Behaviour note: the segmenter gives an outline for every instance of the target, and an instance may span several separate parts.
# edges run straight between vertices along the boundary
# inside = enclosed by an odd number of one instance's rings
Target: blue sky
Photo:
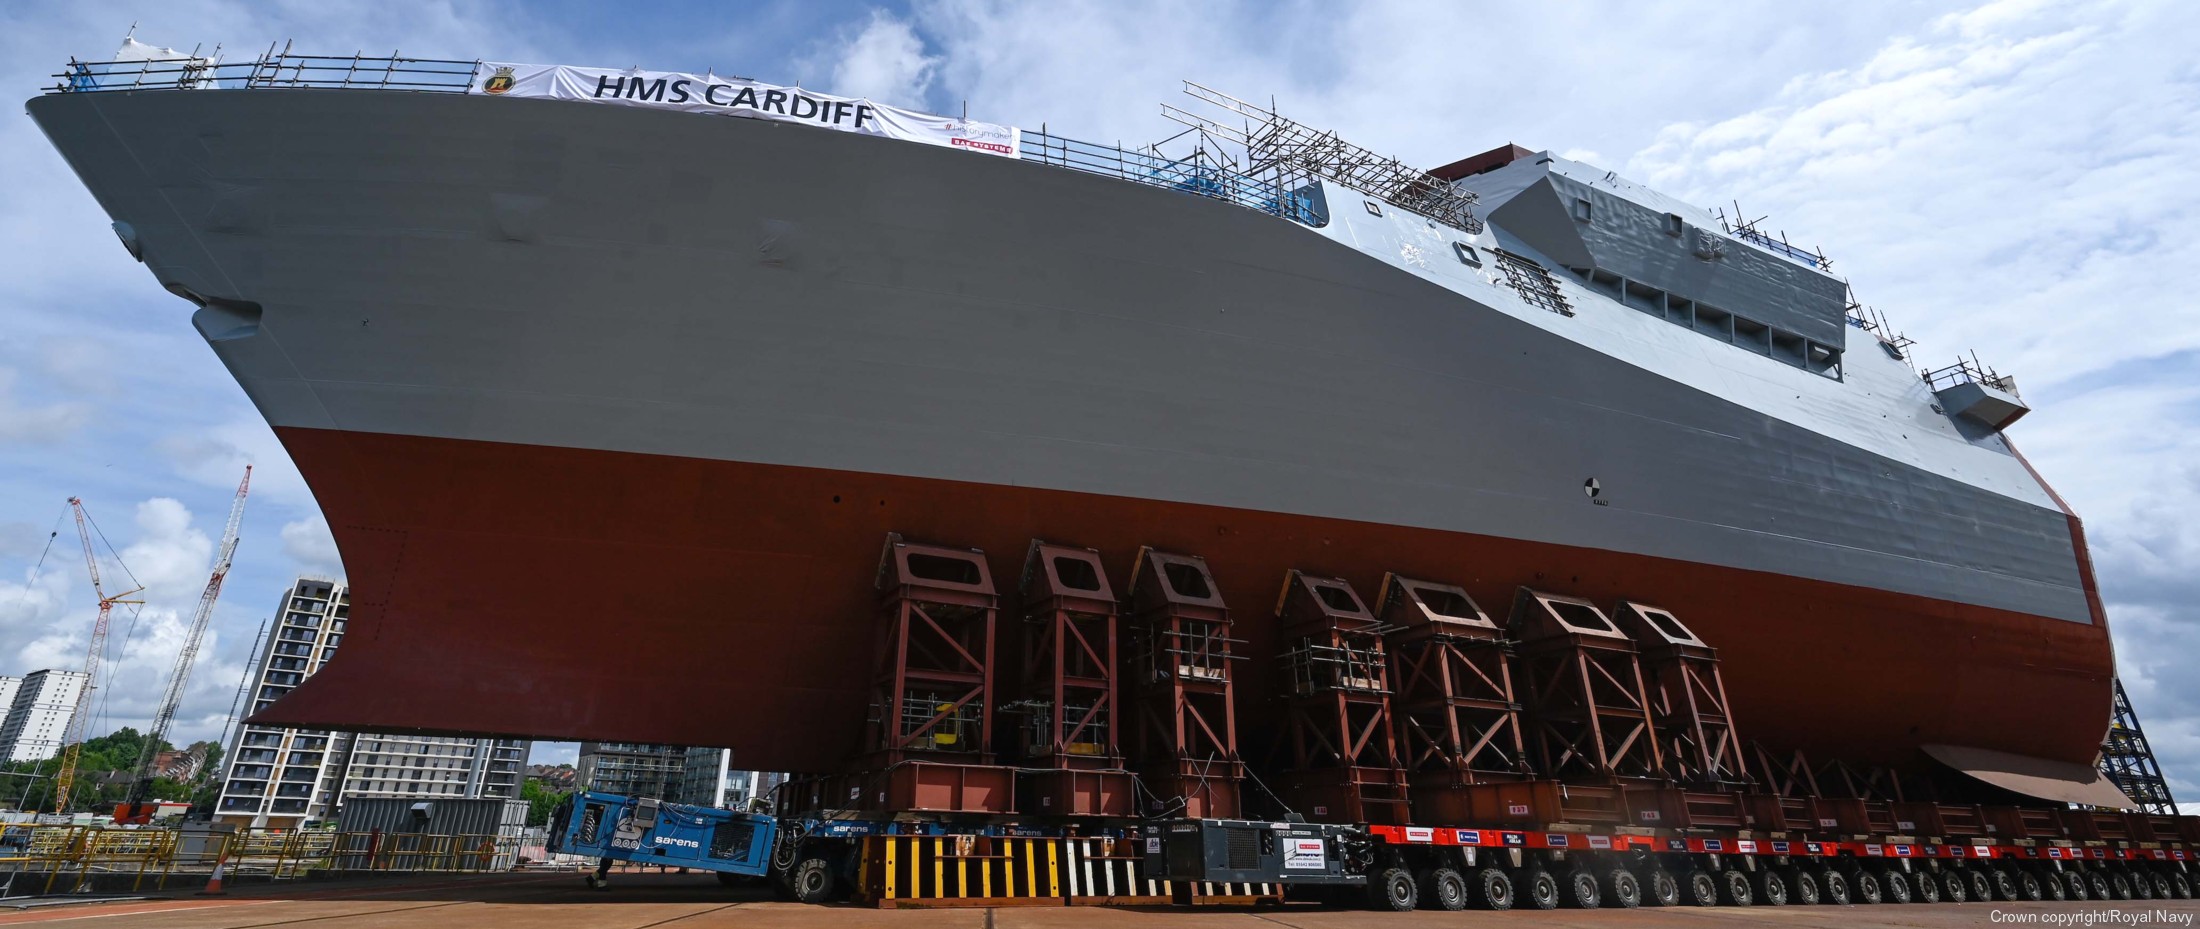
[[[35,3],[0,1],[0,84],[28,97],[67,56],[104,57],[134,21],[142,41],[247,56],[286,38],[315,53],[381,52],[737,74],[1021,125],[1093,140],[1143,142],[1171,134],[1157,110],[1187,78],[1257,100],[1411,163],[1432,167],[1510,141],[1579,158],[1707,206],[1735,202],[1802,243],[1823,247],[1860,295],[1918,341],[1919,360],[1941,365],[1967,350],[2017,378],[2036,411],[2010,434],[2086,520],[2126,679],[2182,797],[2200,801],[2200,681],[2187,669],[2200,635],[2200,337],[2188,273],[2200,265],[2200,64],[2189,54],[2200,28],[2176,2],[1751,4],[1181,3],[1174,0],[707,4],[328,2]],[[106,703],[105,724],[141,723],[151,709],[242,464],[259,465],[244,544],[177,729],[184,740],[218,732],[258,623],[294,574],[342,574],[308,489],[187,321],[188,306],[160,290],[115,242],[104,215],[20,113],[0,123],[0,422],[0,674],[77,662],[93,604],[67,533],[35,584],[28,576],[67,495],[83,494],[150,594]]]

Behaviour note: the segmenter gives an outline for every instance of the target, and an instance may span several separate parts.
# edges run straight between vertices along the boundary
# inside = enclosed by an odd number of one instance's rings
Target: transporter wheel
[[[794,900],[804,903],[815,904],[828,902],[833,899],[837,882],[832,864],[826,857],[813,856],[804,858],[795,865],[788,878],[789,890]]]
[[[1560,891],[1559,882],[1551,872],[1540,867],[1531,867],[1522,873],[1523,894],[1534,909],[1549,910],[1554,909],[1559,905]]]
[[[1969,899],[1981,902],[1993,900],[1993,883],[1985,868],[1973,868],[1968,871]]]
[[[1754,896],[1748,876],[1740,870],[1727,870],[1720,875],[1719,879],[1721,904],[1729,906],[1750,906],[1754,901]]]
[[[1851,881],[1854,887],[1852,898],[1855,902],[1866,904],[1880,904],[1883,900],[1883,888],[1878,877],[1870,872],[1859,870],[1851,874]]]
[[[1791,872],[1786,877],[1791,889],[1790,902],[1797,905],[1818,905],[1821,901],[1821,890],[1815,876],[1808,871],[1799,869]]]
[[[2097,870],[2087,872],[2085,879],[2091,899],[2102,901],[2111,900],[2112,886],[2104,874]]]
[[[1606,891],[1606,903],[1619,908],[1637,908],[1642,902],[1643,896],[1641,883],[1632,872],[1623,867],[1615,867],[1607,873],[1603,883]]]
[[[1913,892],[1914,898],[1919,902],[1931,904],[1940,902],[1942,898],[1941,889],[1942,882],[1932,873],[1919,871],[1913,874],[1914,882]]]
[[[2084,874],[2076,871],[2066,871],[2062,876],[2068,899],[2074,901],[2084,901],[2090,898],[2091,890]]]
[[[1844,874],[1837,870],[1827,869],[1818,873],[1818,878],[1823,890],[1822,895],[1824,902],[1834,905],[1846,906],[1852,903],[1852,885]]]
[[[1890,869],[1883,873],[1880,880],[1883,900],[1888,903],[1903,904],[1911,902],[1913,897],[1911,886],[1906,874],[1898,870]]]
[[[1787,882],[1782,875],[1771,869],[1764,869],[1757,872],[1756,889],[1757,900],[1768,906],[1781,906],[1789,903],[1789,892]]]
[[[2013,901],[2019,899],[2021,891],[2009,868],[1992,868],[1991,880],[1995,899],[2003,901]]]
[[[2115,900],[2128,900],[2133,898],[2131,884],[2124,874],[2118,872],[2107,875],[2111,894]]]
[[[1583,909],[1595,909],[1601,905],[1601,892],[1594,874],[1583,868],[1574,868],[1568,872],[1564,882],[1564,905],[1570,908]]]
[[[1389,867],[1380,871],[1370,880],[1368,887],[1370,902],[1376,909],[1394,912],[1406,912],[1415,908],[1418,901],[1418,888],[1412,873],[1403,867]]]
[[[2039,901],[2045,898],[2045,892],[2039,877],[2029,870],[2020,869],[2015,872],[2015,876],[2019,897],[2027,901]]]
[[[1476,870],[1473,882],[1473,902],[1478,907],[1494,911],[1509,911],[1514,903],[1514,888],[1510,876],[1502,869],[1495,867],[1484,867]]]
[[[1946,901],[1961,904],[1969,898],[1969,883],[1963,871],[1948,871],[1941,876],[1942,890],[1942,899]]]
[[[1681,891],[1680,884],[1671,873],[1661,868],[1654,868],[1642,880],[1644,892],[1642,902],[1647,905],[1666,907],[1679,905],[1681,901]]]
[[[2154,897],[2152,883],[2148,875],[2135,872],[2128,875],[2128,880],[2130,884],[2134,898],[2140,900],[2149,900]]]
[[[1686,878],[1684,888],[1686,902],[1692,905],[1706,907],[1718,905],[1720,881],[1709,872],[1701,870],[1691,870]]]
[[[2177,899],[2188,899],[2192,897],[2191,884],[2183,874],[2173,873],[2168,875],[2173,895]]]
[[[2150,876],[2156,899],[2173,899],[2172,887],[2166,875],[2156,873]]]
[[[1469,894],[1465,878],[1455,869],[1448,867],[1440,867],[1428,871],[1420,880],[1424,905],[1446,911],[1457,911],[1467,908]]]

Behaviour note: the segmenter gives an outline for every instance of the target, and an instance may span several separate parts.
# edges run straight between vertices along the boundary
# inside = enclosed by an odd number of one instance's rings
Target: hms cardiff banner
[[[571,100],[784,121],[1018,158],[1020,133],[1013,127],[933,115],[854,98],[846,98],[737,78],[683,73],[507,63],[483,63],[469,92],[483,95]]]

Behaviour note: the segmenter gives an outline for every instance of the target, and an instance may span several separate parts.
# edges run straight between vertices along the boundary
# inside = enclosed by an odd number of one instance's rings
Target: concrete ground
[[[1416,927],[1503,925],[1526,927],[1640,927],[1781,925],[1799,927],[2030,925],[2193,925],[2200,901],[1964,904],[1561,911],[1379,913],[1298,906],[1223,910],[1069,907],[886,911],[848,906],[809,906],[779,902],[757,891],[723,889],[706,875],[620,874],[610,891],[588,891],[575,873],[555,873],[286,884],[236,888],[226,897],[171,897],[18,909],[0,899],[0,926],[67,921],[101,929],[256,929],[300,925],[316,929],[510,929],[542,926],[557,929],[842,929],[1240,929],[1338,929],[1375,926]]]

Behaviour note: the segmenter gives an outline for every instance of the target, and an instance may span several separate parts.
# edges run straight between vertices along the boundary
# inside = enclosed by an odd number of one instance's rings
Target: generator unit
[[[1143,827],[1146,873],[1177,881],[1227,883],[1365,886],[1374,845],[1364,830],[1351,826],[1281,821],[1186,819]]]

